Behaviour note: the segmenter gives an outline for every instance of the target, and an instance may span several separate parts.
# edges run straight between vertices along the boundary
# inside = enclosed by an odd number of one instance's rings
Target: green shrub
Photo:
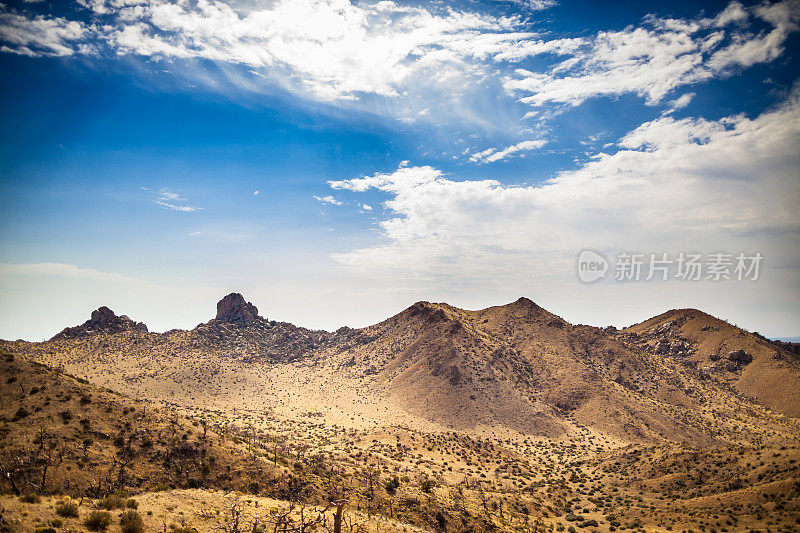
[[[69,518],[71,517],[76,518],[79,516],[79,511],[78,504],[74,502],[70,501],[64,501],[56,505],[56,514],[62,517]]]
[[[24,503],[40,503],[41,499],[38,495],[34,494],[26,494],[19,497],[19,500]]]
[[[49,521],[50,525],[55,528],[60,528],[62,527],[64,522],[60,519],[59,518],[55,518]]]
[[[431,480],[424,480],[421,484],[421,490],[425,493],[431,493],[433,488],[435,487],[435,482]]]
[[[111,514],[106,511],[92,511],[84,523],[89,530],[94,531],[105,531],[110,524],[111,524],[112,518]]]
[[[55,529],[51,527],[43,526],[45,527],[36,527],[35,529],[35,533],[57,533]]]
[[[144,529],[144,523],[142,518],[136,511],[131,509],[124,512],[120,517],[121,533],[143,533]]]
[[[30,414],[24,407],[20,407],[15,414],[12,420],[13,421],[17,421],[26,418]]]
[[[126,507],[130,509],[137,509],[138,507],[138,503],[135,499],[131,498],[126,501]]]

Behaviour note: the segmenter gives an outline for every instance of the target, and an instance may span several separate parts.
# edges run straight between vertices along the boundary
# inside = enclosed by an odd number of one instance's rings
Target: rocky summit
[[[245,326],[263,319],[259,316],[257,307],[246,301],[240,293],[230,293],[217,303],[217,309],[216,320],[227,323]]]
[[[101,333],[108,334],[120,333],[126,331],[138,331],[147,332],[149,328],[143,323],[134,321],[125,315],[117,316],[112,310],[105,306],[101,307],[93,311],[89,320],[80,325],[66,328],[52,338],[51,340],[65,339],[69,339],[88,336]]]

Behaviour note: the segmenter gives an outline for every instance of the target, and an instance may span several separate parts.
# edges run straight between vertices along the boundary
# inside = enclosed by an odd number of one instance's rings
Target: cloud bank
[[[333,189],[361,192],[376,188],[389,196],[384,206],[390,216],[380,221],[382,243],[334,255],[334,260],[363,269],[401,269],[466,277],[499,279],[511,275],[564,276],[573,272],[567,265],[579,250],[586,247],[610,251],[745,250],[769,248],[770,262],[796,269],[800,261],[796,247],[785,247],[787,236],[799,234],[797,171],[800,165],[800,106],[796,92],[786,103],[755,118],[736,115],[716,121],[694,118],[676,120],[669,115],[641,125],[619,140],[614,154],[599,153],[578,170],[565,172],[538,186],[511,186],[492,179],[459,181],[430,166],[402,167],[393,172],[329,182]]]

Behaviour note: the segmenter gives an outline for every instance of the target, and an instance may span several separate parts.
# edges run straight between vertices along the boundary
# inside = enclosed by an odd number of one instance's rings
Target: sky
[[[314,328],[360,327],[381,321],[419,300],[441,301],[470,310],[504,304],[523,296],[574,323],[625,326],[674,308],[696,308],[771,337],[800,336],[800,2],[605,2],[541,0],[430,2],[319,0],[84,0],[52,2],[27,0],[0,3],[0,339],[42,340],[85,319],[102,304],[160,331],[192,327],[213,317],[216,301],[229,292],[241,292],[266,317]]]

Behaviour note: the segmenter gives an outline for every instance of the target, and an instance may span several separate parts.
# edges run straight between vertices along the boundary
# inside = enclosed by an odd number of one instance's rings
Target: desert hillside
[[[319,532],[332,527],[337,505],[345,505],[351,531],[562,531],[570,527],[588,531],[740,530],[794,527],[800,508],[800,422],[786,415],[788,403],[768,405],[770,377],[799,375],[792,353],[765,340],[696,311],[675,311],[621,331],[571,324],[526,298],[473,312],[441,303],[420,302],[373,326],[327,333],[263,318],[254,305],[235,292],[219,301],[215,317],[189,331],[149,332],[145,325],[101,307],[85,322],[41,343],[3,342],[0,425],[5,525],[30,532],[37,523],[60,523],[54,511],[63,495],[82,496],[81,518],[102,507],[109,494],[136,498],[148,528],[217,530],[237,512],[258,530],[286,519]],[[786,383],[782,394],[791,401],[798,392]]]
[[[361,329],[342,328],[336,332],[315,331],[260,317],[257,308],[235,292],[219,301],[216,318],[189,331],[174,330],[161,334],[149,332],[136,322],[103,312],[101,318],[118,326],[111,333],[91,322],[69,329],[44,343],[5,343],[7,349],[129,394],[192,408],[271,410],[288,417],[319,411],[340,424],[358,429],[400,422],[417,428],[524,434],[559,438],[585,425],[611,441],[623,443],[664,441],[702,443],[750,439],[740,428],[745,418],[759,421],[753,427],[771,427],[778,417],[748,402],[749,397],[779,412],[791,414],[799,394],[789,378],[800,375],[795,356],[756,336],[707,317],[696,324],[689,318],[652,320],[620,332],[569,323],[525,298],[504,305],[471,312],[444,304],[419,302],[383,322]],[[686,351],[665,356],[664,347]],[[745,355],[733,362],[730,358],[737,350]]]
[[[735,390],[775,411],[794,417],[800,417],[800,388],[797,384],[800,373],[800,357],[794,352],[755,333],[749,332],[695,309],[681,309],[670,311],[622,330],[621,337],[633,344],[658,355],[670,358],[684,365],[690,365],[720,382],[730,384]]]

